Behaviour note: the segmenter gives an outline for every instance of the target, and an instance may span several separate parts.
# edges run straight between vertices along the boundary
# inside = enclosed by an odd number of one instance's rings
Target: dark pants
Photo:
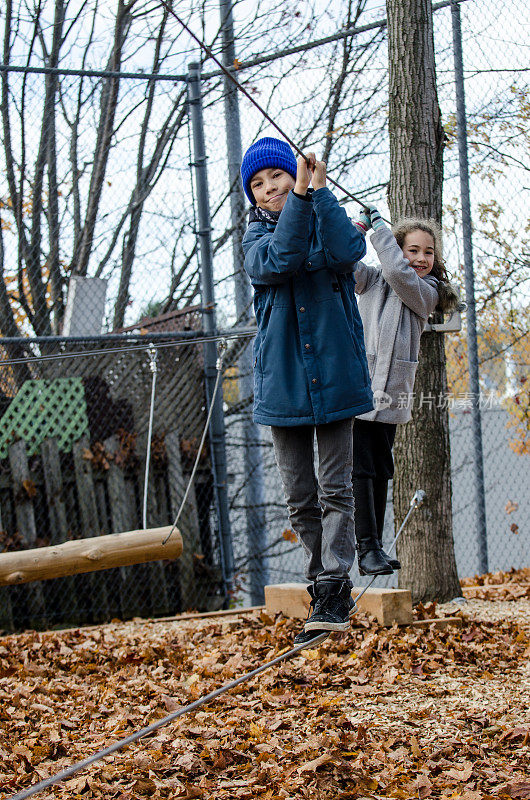
[[[394,467],[392,451],[396,430],[396,424],[375,422],[355,419],[353,431],[353,492],[355,508],[355,522],[356,536],[359,541],[375,540],[381,543],[383,532],[389,480],[393,477]]]
[[[352,452],[352,419],[316,426],[271,427],[274,449],[288,507],[290,523],[303,547],[306,578],[312,582],[324,580],[349,580],[349,575],[355,556],[355,543],[351,478],[353,465]],[[314,442],[315,434],[318,448],[318,481],[315,473],[314,454]]]

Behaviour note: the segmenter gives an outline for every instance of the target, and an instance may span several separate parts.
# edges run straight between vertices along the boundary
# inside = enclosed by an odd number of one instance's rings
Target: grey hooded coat
[[[429,316],[435,309],[439,301],[438,280],[431,275],[421,278],[410,265],[388,227],[374,232],[370,239],[379,257],[380,269],[358,261],[355,270],[356,292],[359,296],[358,306],[363,324],[366,351],[374,399],[374,410],[358,416],[363,420],[391,423],[407,423],[411,418],[414,383],[417,366],[421,335]]]

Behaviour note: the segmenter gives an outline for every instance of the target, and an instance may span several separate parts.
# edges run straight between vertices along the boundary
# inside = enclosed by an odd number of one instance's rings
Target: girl
[[[380,269],[359,262],[355,271],[355,290],[359,297],[359,310],[363,321],[365,342],[374,398],[374,410],[355,419],[353,435],[354,445],[353,491],[355,502],[355,525],[360,575],[390,574],[401,567],[399,561],[387,555],[381,547],[388,485],[394,470],[392,451],[397,424],[409,422],[421,335],[429,316],[437,307],[447,311],[457,305],[458,297],[448,282],[442,257],[440,228],[434,220],[402,219],[390,231],[374,206],[369,205],[370,214],[363,212],[356,224],[364,233],[373,228],[371,239],[380,261]]]
[[[254,345],[254,420],[271,427],[274,449],[288,505],[291,524],[303,546],[312,610],[303,630],[295,639],[296,644],[308,641],[323,631],[348,629],[352,586],[349,575],[355,555],[351,477],[352,465],[352,418],[374,408],[360,320],[355,298],[353,274],[355,262],[367,252],[364,237],[326,186],[326,165],[316,161],[313,153],[296,161],[288,145],[278,139],[264,138],[252,145],[243,158],[241,172],[244,188],[252,205],[247,232],[243,239],[244,265],[253,285],[257,334]],[[319,453],[318,478],[315,474],[313,445],[315,434]]]

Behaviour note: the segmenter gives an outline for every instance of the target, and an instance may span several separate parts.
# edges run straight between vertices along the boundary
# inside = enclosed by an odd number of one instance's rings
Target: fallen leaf
[[[504,790],[511,798],[520,798],[524,800],[530,797],[530,781],[518,781],[508,785]]]
[[[416,758],[421,758],[423,754],[420,748],[419,743],[416,737],[412,737],[410,741],[411,745],[411,749],[413,754]]]
[[[22,485],[27,494],[29,498],[33,498],[37,494],[37,490],[34,482],[29,479],[22,480]]]
[[[470,762],[466,762],[460,769],[453,768],[448,770],[446,774],[455,779],[462,782],[468,781],[471,776],[473,770],[473,766]]]
[[[415,782],[415,786],[418,796],[419,800],[424,800],[424,798],[429,797],[432,793],[432,784],[430,780],[427,775],[422,774],[417,778]]]
[[[188,752],[181,755],[174,760],[173,765],[188,771],[197,772],[201,767],[201,760],[192,753]]]
[[[328,753],[326,753],[311,761],[307,762],[298,768],[298,773],[309,772],[314,772],[321,766],[331,761],[333,757]]]

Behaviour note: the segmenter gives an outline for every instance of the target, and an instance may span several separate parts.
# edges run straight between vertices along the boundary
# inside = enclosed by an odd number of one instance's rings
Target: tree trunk
[[[418,488],[424,489],[427,496],[424,505],[414,513],[397,546],[402,565],[398,586],[411,589],[413,601],[446,601],[461,594],[455,562],[452,524],[449,424],[447,410],[437,407],[438,398],[447,392],[443,333],[425,333],[422,338],[416,382],[412,422],[406,426],[398,426],[395,447],[394,510],[396,526],[400,525],[409,507],[411,497]],[[389,128],[391,169],[389,191],[389,206],[394,220],[404,216],[441,219],[443,164],[443,134],[437,97],[431,0],[387,0],[389,64]]]

